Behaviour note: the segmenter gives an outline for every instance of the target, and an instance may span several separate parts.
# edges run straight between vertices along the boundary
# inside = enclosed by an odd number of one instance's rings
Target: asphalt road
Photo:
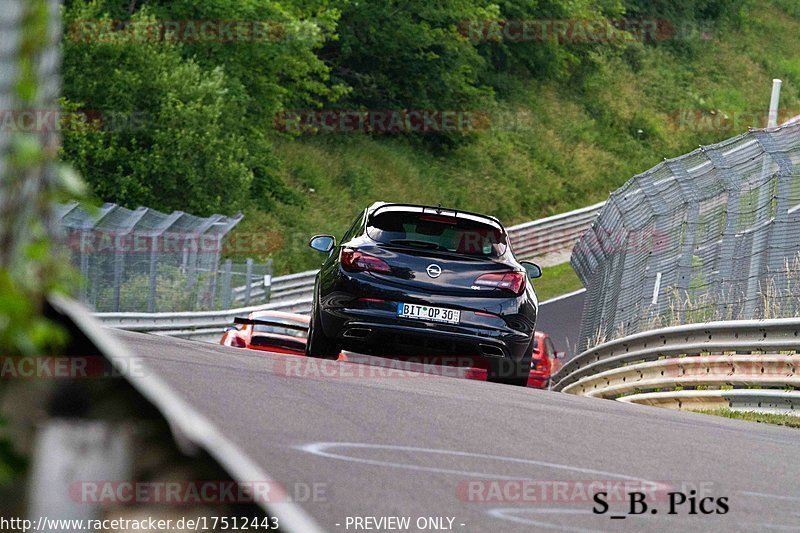
[[[133,333],[113,333],[145,361],[147,368],[163,379],[287,489],[322,527],[331,531],[355,531],[356,518],[410,517],[410,526],[399,531],[433,530],[419,519],[441,517],[450,530],[466,532],[559,530],[564,531],[707,531],[800,530],[800,432],[795,430],[484,382],[399,371],[390,372],[356,364],[313,360]],[[666,492],[681,490],[696,497],[727,498],[727,514],[691,514],[688,501],[670,516]],[[625,514],[628,501],[617,501],[626,483],[629,490],[643,490],[654,513],[611,519]],[[605,515],[594,515],[589,482],[602,483],[609,493],[610,509]],[[392,530],[387,523],[361,522],[380,530]],[[722,508],[706,501],[707,511]],[[306,498],[309,487],[316,491],[316,497]],[[523,487],[517,479],[531,480]]]

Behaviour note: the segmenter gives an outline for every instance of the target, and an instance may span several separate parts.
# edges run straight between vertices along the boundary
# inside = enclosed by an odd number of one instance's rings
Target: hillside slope
[[[277,273],[315,267],[321,259],[305,247],[308,236],[317,232],[342,233],[358,209],[375,200],[432,203],[491,213],[510,225],[598,202],[629,178],[668,157],[674,157],[698,147],[742,133],[749,127],[764,127],[772,77],[784,79],[781,101],[782,117],[800,113],[800,10],[794,2],[773,1],[750,5],[739,23],[707,35],[697,28],[685,48],[643,45],[631,46],[623,57],[599,57],[601,66],[581,87],[510,77],[502,81],[504,97],[495,109],[484,110],[491,118],[490,126],[456,148],[438,153],[407,139],[352,133],[332,133],[282,138],[275,147],[284,164],[284,179],[306,198],[302,205],[279,206],[272,213],[250,212],[237,232],[268,231]]]

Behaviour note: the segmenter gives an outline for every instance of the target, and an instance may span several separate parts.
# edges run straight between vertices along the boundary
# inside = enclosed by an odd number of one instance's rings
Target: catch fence
[[[734,138],[661,163],[632,179],[612,194],[589,229],[574,246],[571,263],[588,290],[578,350],[582,351],[608,340],[660,327],[721,320],[765,319],[800,316],[800,122],[778,128],[753,130]]]
[[[82,280],[78,298],[97,312],[148,312],[212,310],[258,304],[268,301],[270,291],[264,290],[271,278],[271,262],[258,264],[249,259],[241,263],[235,263],[229,259],[220,264],[225,235],[243,218],[241,214],[231,217],[216,215],[202,218],[178,211],[168,214],[142,207],[132,210],[108,202],[94,212],[74,202],[57,207],[57,218],[74,267],[80,272]]]

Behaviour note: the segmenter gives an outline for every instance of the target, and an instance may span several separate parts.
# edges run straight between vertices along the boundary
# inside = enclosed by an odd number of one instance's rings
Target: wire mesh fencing
[[[110,203],[105,204],[94,212],[89,212],[76,203],[59,206],[57,214],[64,240],[75,268],[80,272],[82,280],[78,298],[98,312],[168,312],[225,309],[238,305],[258,304],[268,301],[269,291],[264,289],[271,277],[271,263],[255,264],[251,259],[238,264],[228,260],[220,264],[225,235],[243,218],[241,214],[231,217],[216,215],[203,218],[180,212],[168,214],[142,207],[132,210]]]
[[[756,130],[664,162],[633,178],[612,194],[593,225],[577,242],[570,262],[588,290],[581,328],[580,351],[613,338],[659,327],[707,321],[791,317],[800,316],[800,173],[797,165],[800,160],[800,123],[775,129]]]

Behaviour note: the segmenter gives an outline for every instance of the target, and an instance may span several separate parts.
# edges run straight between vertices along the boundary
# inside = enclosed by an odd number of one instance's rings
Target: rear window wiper
[[[452,252],[450,250],[440,244],[428,241],[423,241],[411,239],[394,239],[389,241],[389,243],[395,245],[399,245],[429,249],[448,252]]]

